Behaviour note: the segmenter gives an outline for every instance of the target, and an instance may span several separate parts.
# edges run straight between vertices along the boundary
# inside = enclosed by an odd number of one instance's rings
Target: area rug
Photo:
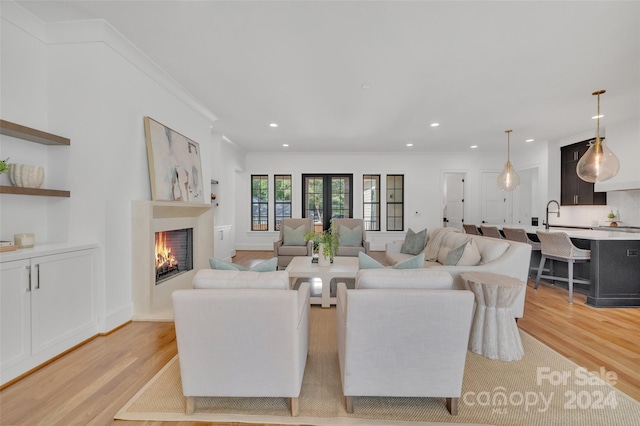
[[[346,413],[341,388],[335,336],[335,308],[326,309],[311,307],[310,349],[299,402],[300,417],[290,417],[288,401],[283,398],[198,398],[195,413],[190,416],[184,415],[185,401],[181,391],[179,363],[177,357],[172,360],[118,412],[115,418],[123,420],[226,422],[247,423],[326,425],[408,425],[461,424],[522,425],[619,425],[637,425],[640,418],[640,403],[614,388],[614,372],[601,371],[589,373],[521,330],[525,355],[521,361],[511,362],[496,361],[468,352],[458,416],[451,416],[445,408],[444,398],[403,398],[359,397],[354,399],[355,414]]]

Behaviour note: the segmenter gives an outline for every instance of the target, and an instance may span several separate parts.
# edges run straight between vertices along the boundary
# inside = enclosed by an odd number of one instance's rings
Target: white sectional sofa
[[[460,277],[461,273],[469,271],[486,271],[518,278],[526,283],[528,278],[531,250],[531,245],[508,240],[485,237],[457,232],[450,228],[430,228],[428,232],[427,245],[423,252],[431,254],[432,259],[437,250],[437,258],[430,261],[428,255],[423,266],[427,268],[441,268],[454,276],[454,289],[465,289],[463,281]],[[470,240],[474,242],[480,255],[480,261],[474,265],[443,265],[450,251],[456,249]],[[393,265],[400,261],[413,257],[415,255],[401,253],[402,241],[386,244],[386,260],[388,264]],[[524,310],[525,291],[514,302],[511,309],[515,318],[523,318]],[[439,243],[437,248],[429,244],[431,238],[437,238]]]

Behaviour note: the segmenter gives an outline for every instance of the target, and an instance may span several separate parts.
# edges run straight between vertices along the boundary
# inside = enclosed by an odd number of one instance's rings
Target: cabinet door
[[[19,260],[17,261],[4,262],[0,264],[0,330],[1,334],[0,353],[0,367],[3,371],[30,356],[30,317],[29,260]],[[2,377],[2,383],[6,382]]]
[[[32,285],[32,356],[59,343],[64,342],[64,346],[69,347],[84,340],[83,329],[91,329],[95,327],[96,319],[94,303],[94,250],[83,250],[56,255],[33,258],[31,263]]]
[[[561,205],[606,205],[606,193],[594,193],[594,184],[581,180],[577,175],[576,169],[579,159],[585,154],[589,147],[587,141],[577,143],[567,146],[561,148],[561,157],[562,161],[561,168]]]

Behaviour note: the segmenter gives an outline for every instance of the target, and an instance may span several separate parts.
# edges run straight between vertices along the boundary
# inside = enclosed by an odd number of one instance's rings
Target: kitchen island
[[[569,228],[560,228],[550,227],[549,232],[566,232],[577,247],[591,250],[591,261],[582,265],[582,270],[577,266],[575,272],[591,280],[591,284],[588,288],[587,305],[598,307],[640,307],[640,233],[614,231],[616,230],[588,230]],[[567,276],[565,264],[561,263],[555,265],[555,275]],[[528,227],[527,232],[535,235],[536,228]],[[576,288],[581,288],[576,283]]]

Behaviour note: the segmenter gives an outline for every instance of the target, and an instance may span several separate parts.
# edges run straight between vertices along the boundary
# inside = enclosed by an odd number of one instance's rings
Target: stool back
[[[476,225],[472,224],[463,224],[463,227],[466,234],[477,235],[479,235],[478,229]]]
[[[503,231],[506,239],[509,240],[521,242],[526,243],[532,246],[532,250],[541,250],[541,243],[537,242],[531,240],[525,230],[521,228],[517,228],[503,227]]]
[[[502,236],[496,226],[489,226],[481,225],[482,236],[497,238],[502,238]]]
[[[567,233],[563,232],[557,232],[535,231],[541,243],[541,252],[544,255],[567,259],[590,259],[590,250],[581,249],[576,247],[572,242]]]

